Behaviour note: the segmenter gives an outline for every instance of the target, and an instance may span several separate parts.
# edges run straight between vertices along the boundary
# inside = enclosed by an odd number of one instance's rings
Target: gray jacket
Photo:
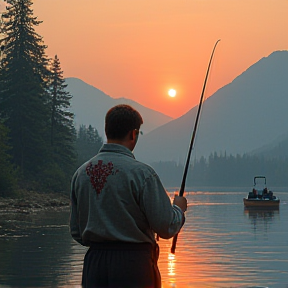
[[[179,232],[184,220],[184,216],[182,211],[177,205],[171,205],[171,201],[164,188],[156,172],[149,166],[136,160],[132,152],[124,146],[115,144],[104,144],[97,155],[81,166],[75,173],[72,179],[71,196],[70,230],[72,237],[82,245],[89,246],[91,242],[117,241],[134,242],[146,242],[155,243],[155,232],[162,238],[169,239]]]

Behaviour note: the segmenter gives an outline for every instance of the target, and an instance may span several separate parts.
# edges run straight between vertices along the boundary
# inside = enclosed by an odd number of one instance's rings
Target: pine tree
[[[98,130],[90,125],[89,124],[88,129],[85,125],[81,125],[79,128],[77,135],[76,143],[77,157],[77,165],[79,166],[97,154],[98,151],[103,144],[103,140],[99,135]]]
[[[45,53],[46,46],[43,44],[42,37],[35,32],[34,26],[38,26],[41,22],[36,19],[38,18],[33,16],[32,1],[28,0],[9,0],[7,10],[2,14],[3,22],[3,28],[5,31],[5,52],[2,56],[0,75],[0,116],[10,131],[9,136],[13,163],[20,167],[24,179],[27,179],[35,181],[43,168],[50,153],[47,145],[48,135],[47,124],[49,119],[47,82],[49,77],[48,59]]]
[[[58,170],[62,171],[61,175],[66,175],[66,179],[68,180],[72,173],[75,167],[76,156],[75,153],[75,130],[73,124],[74,114],[69,110],[70,106],[70,101],[72,97],[66,89],[67,85],[63,77],[63,72],[60,66],[60,62],[56,54],[51,65],[51,77],[49,83],[49,87],[50,101],[49,105],[50,109],[50,128],[51,164],[50,174]],[[66,181],[62,179],[62,183]],[[56,164],[57,169],[54,168]]]
[[[1,70],[1,65],[2,55],[4,54],[5,46],[5,30],[2,19],[2,13],[0,16],[1,17],[0,20],[0,68]]]
[[[17,186],[17,176],[16,171],[13,166],[10,162],[10,157],[11,157],[8,152],[12,148],[7,144],[8,142],[8,129],[1,122],[0,124],[0,196],[13,196],[13,194],[15,194]]]

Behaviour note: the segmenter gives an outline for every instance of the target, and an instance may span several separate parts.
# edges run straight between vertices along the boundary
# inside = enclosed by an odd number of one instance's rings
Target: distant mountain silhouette
[[[251,152],[250,155],[255,155],[266,158],[267,159],[272,159],[277,158],[279,159],[288,158],[288,133],[286,133],[280,136],[270,143]]]
[[[193,151],[192,158],[206,157],[215,152],[224,154],[225,152],[233,155],[247,153],[270,144],[283,134],[287,132],[288,114],[288,51],[277,51],[263,58],[237,77],[229,84],[221,88],[204,102]],[[142,137],[135,150],[136,158],[148,163],[173,160],[185,163],[198,105],[181,117],[159,127]]]
[[[100,136],[104,138],[104,119],[107,111],[112,107],[118,104],[128,104],[138,110],[143,117],[144,123],[141,127],[144,133],[144,135],[150,131],[172,120],[173,118],[156,111],[143,106],[136,102],[125,98],[118,98],[116,99],[111,97],[100,90],[92,86],[77,78],[66,78],[67,90],[73,96],[71,102],[71,110],[75,115],[75,122],[77,127],[83,124],[87,126],[90,124],[98,130]]]

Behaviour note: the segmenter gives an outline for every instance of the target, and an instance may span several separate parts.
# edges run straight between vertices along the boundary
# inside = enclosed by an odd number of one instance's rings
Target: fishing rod
[[[186,161],[186,163],[183,175],[181,186],[179,192],[179,196],[183,196],[185,188],[186,179],[189,166],[190,159],[191,153],[193,146],[197,128],[201,109],[203,101],[203,98],[208,77],[211,64],[216,46],[220,40],[221,39],[217,40],[214,46],[210,59],[205,79],[203,87],[197,114],[192,135],[189,149]],[[175,254],[176,245],[178,234],[178,232],[173,238],[171,249],[171,253]]]

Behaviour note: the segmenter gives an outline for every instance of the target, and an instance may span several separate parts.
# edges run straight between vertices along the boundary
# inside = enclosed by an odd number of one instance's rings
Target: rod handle
[[[178,236],[178,232],[176,235],[174,235],[171,248],[171,253],[174,254],[175,254],[176,246]]]

